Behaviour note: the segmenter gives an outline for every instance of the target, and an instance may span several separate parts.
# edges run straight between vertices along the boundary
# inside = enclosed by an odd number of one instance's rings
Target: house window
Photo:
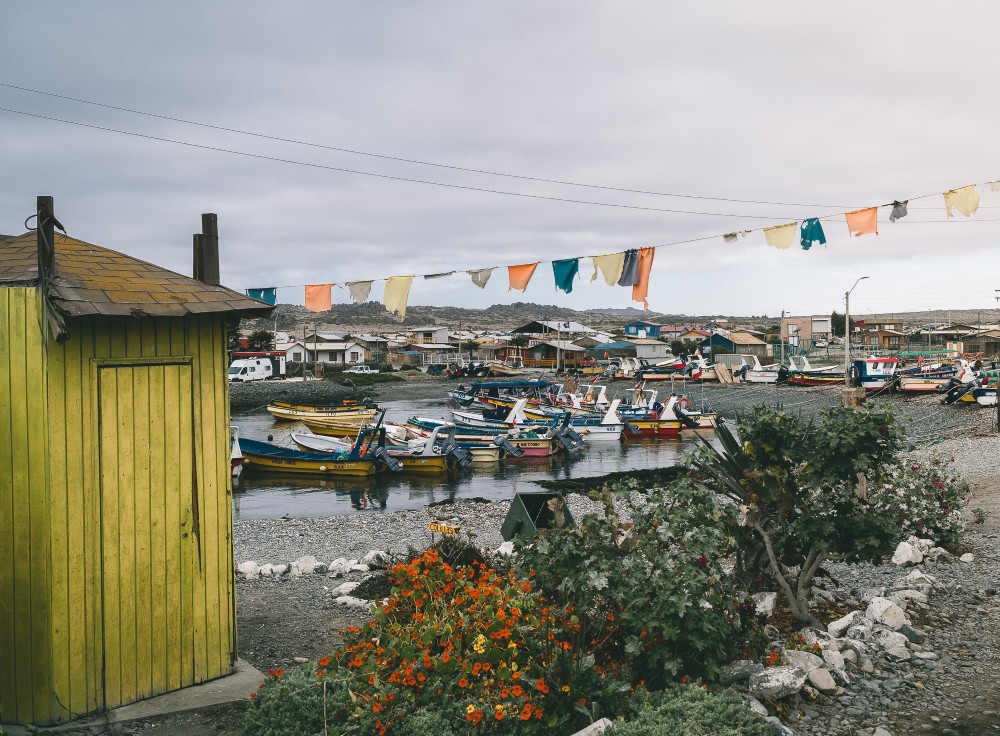
[[[351,364],[360,362],[360,353],[353,351],[350,354],[350,360]]]

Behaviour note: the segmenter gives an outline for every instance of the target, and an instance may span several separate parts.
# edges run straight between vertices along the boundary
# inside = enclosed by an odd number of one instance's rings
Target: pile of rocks
[[[285,575],[293,577],[316,574],[328,574],[332,577],[338,577],[351,572],[367,572],[378,569],[383,569],[389,562],[389,554],[380,550],[371,550],[359,560],[353,559],[339,558],[325,564],[312,555],[303,556],[290,563],[269,563],[261,565],[256,560],[245,561],[236,566],[236,572],[243,575],[244,580],[255,580],[262,577],[279,577]]]

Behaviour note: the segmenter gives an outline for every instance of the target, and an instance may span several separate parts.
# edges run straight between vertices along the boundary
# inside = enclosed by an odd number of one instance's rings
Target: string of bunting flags
[[[602,278],[607,285],[632,288],[632,300],[648,308],[649,280],[656,249],[682,243],[672,243],[625,250],[621,252],[512,265],[463,270],[477,287],[485,289],[494,271],[506,267],[509,290],[525,291],[538,266],[546,262],[551,265],[556,289],[571,293],[580,272],[580,259],[590,257],[594,269],[589,282]],[[383,279],[288,286],[247,288],[246,295],[275,306],[278,288],[304,288],[305,309],[318,312],[328,311],[332,305],[332,287],[346,287],[354,304],[368,302],[374,281],[385,281],[382,302],[388,311],[405,318],[410,288],[415,277],[430,280],[448,277],[461,272],[454,270],[430,274],[393,276]],[[742,230],[681,241],[687,243],[710,240],[720,236],[726,244],[736,243],[753,232],[762,232],[766,245],[783,250],[790,248],[798,238],[800,246],[807,251],[815,244],[826,245],[827,239],[822,223],[844,216],[850,238],[871,234],[878,236],[878,205],[866,208],[755,229]],[[952,219],[955,211],[967,218],[975,214],[980,205],[980,187],[996,192],[1000,191],[1000,179],[983,184],[966,186],[944,192],[943,196],[947,219]],[[908,202],[936,195],[924,195],[906,200],[896,200],[880,207],[890,208],[889,222],[894,223],[908,216]]]

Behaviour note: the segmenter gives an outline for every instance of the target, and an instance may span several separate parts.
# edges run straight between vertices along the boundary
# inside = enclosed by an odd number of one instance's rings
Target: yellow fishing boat
[[[376,407],[368,406],[363,404],[347,405],[343,407],[331,408],[320,406],[298,405],[281,402],[273,402],[266,407],[268,412],[278,420],[292,421],[305,419],[328,420],[339,423],[352,423],[356,425],[366,421],[370,421],[380,410]]]
[[[360,457],[351,453],[329,453],[303,452],[263,442],[241,438],[240,444],[243,455],[243,470],[292,474],[362,476],[374,475],[380,468],[375,457]]]

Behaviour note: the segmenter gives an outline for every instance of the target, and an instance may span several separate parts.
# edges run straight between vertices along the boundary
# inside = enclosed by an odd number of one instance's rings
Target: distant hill
[[[342,332],[392,332],[415,326],[436,325],[473,330],[508,330],[534,320],[574,321],[607,331],[620,331],[626,323],[639,319],[668,324],[702,326],[726,319],[729,324],[763,330],[779,321],[778,317],[734,315],[704,315],[666,314],[633,308],[598,308],[581,311],[560,306],[519,302],[493,305],[485,309],[415,305],[408,308],[405,322],[388,313],[380,302],[367,302],[360,304],[335,304],[329,312],[315,313],[297,305],[278,304],[271,318],[243,321],[242,330],[277,329],[297,334],[314,329]],[[954,310],[939,309],[919,312],[897,312],[853,314],[854,319],[894,320],[907,325],[920,325],[930,323],[1000,324],[1000,309]]]

